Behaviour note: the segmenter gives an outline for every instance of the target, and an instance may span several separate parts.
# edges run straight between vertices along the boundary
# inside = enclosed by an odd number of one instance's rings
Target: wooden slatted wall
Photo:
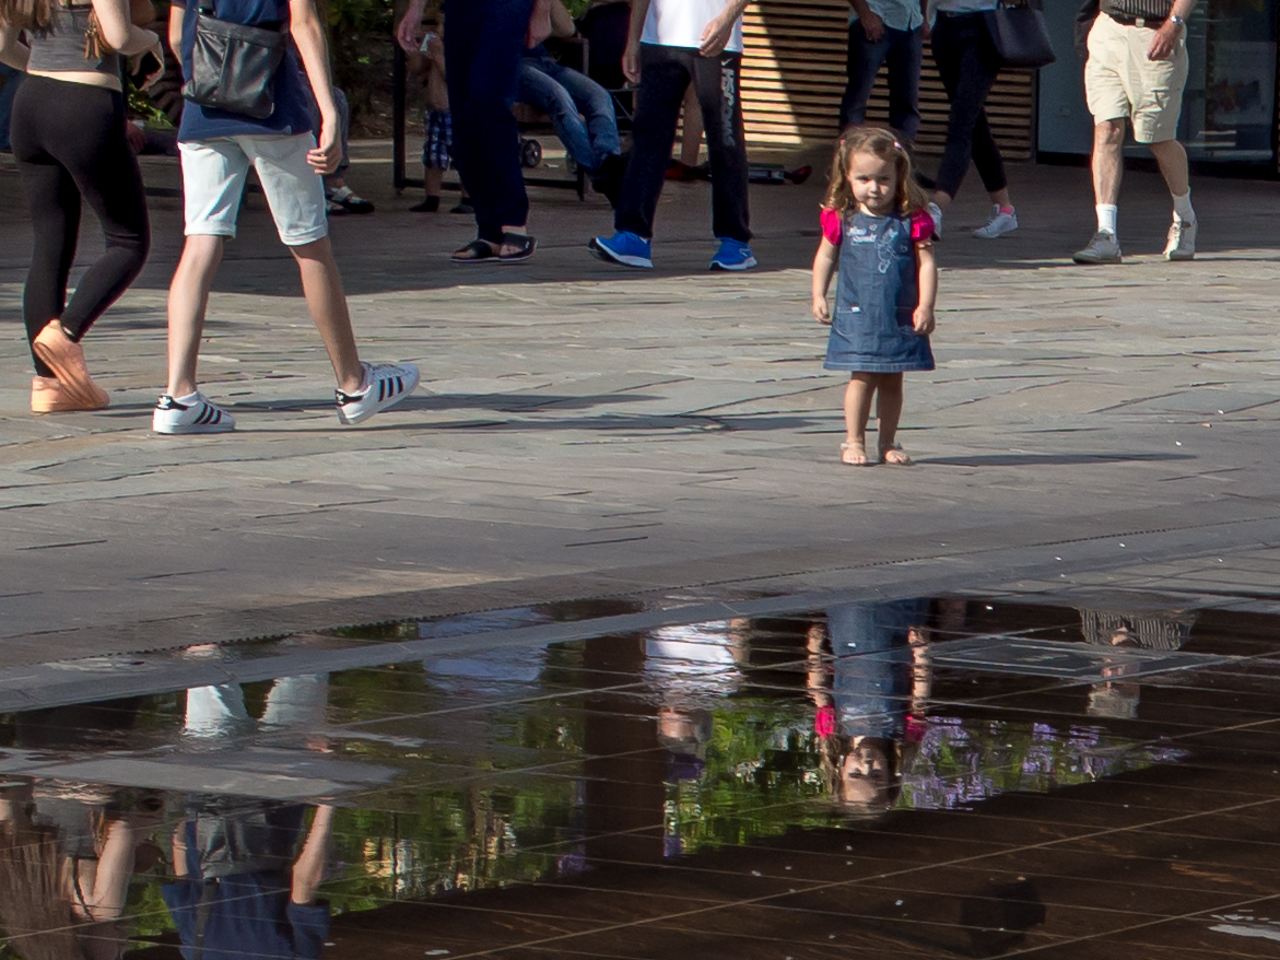
[[[832,141],[837,131],[839,107],[845,84],[848,0],[759,0],[748,7],[744,22],[745,46],[742,85],[748,140],[751,145],[781,147]],[[1006,160],[1024,160],[1032,158],[1034,82],[1031,74],[1006,72],[999,78],[987,102],[987,112]],[[922,123],[917,145],[920,153],[939,154],[944,146],[948,102],[926,46],[920,96]],[[869,107],[868,120],[888,121],[883,71]]]

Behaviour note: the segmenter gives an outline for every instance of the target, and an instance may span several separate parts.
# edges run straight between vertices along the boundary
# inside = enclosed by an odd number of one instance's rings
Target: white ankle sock
[[[1099,232],[1105,232],[1117,237],[1117,224],[1118,206],[1114,204],[1097,204],[1096,209]]]
[[[190,406],[196,403],[200,397],[198,391],[182,397],[176,397],[172,398],[175,402],[184,406]]]
[[[1172,195],[1174,214],[1179,220],[1190,223],[1195,221],[1195,214],[1191,203],[1190,194],[1189,189],[1186,195],[1180,196]]]

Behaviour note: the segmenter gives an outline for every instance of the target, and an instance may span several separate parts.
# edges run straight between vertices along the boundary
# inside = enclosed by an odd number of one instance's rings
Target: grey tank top
[[[120,75],[120,58],[114,51],[94,59],[86,58],[86,32],[89,27],[90,5],[69,7],[58,4],[54,6],[53,21],[48,31],[28,31],[30,53],[27,68],[30,72],[53,73],[78,72],[98,72],[118,79]]]

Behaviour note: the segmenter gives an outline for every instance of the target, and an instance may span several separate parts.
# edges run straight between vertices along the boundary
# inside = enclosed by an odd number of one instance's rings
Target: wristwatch
[[[1184,18],[1175,15],[1171,15],[1168,20],[1177,26],[1185,28],[1186,22]]]

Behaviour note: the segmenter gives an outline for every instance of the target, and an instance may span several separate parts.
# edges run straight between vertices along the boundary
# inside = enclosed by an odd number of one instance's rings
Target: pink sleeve
[[[932,216],[925,210],[918,210],[913,214],[911,223],[912,229],[912,243],[925,243],[934,241],[935,226]]]
[[[842,216],[839,211],[828,208],[822,208],[820,215],[820,220],[823,238],[835,246],[840,246],[842,239]]]

